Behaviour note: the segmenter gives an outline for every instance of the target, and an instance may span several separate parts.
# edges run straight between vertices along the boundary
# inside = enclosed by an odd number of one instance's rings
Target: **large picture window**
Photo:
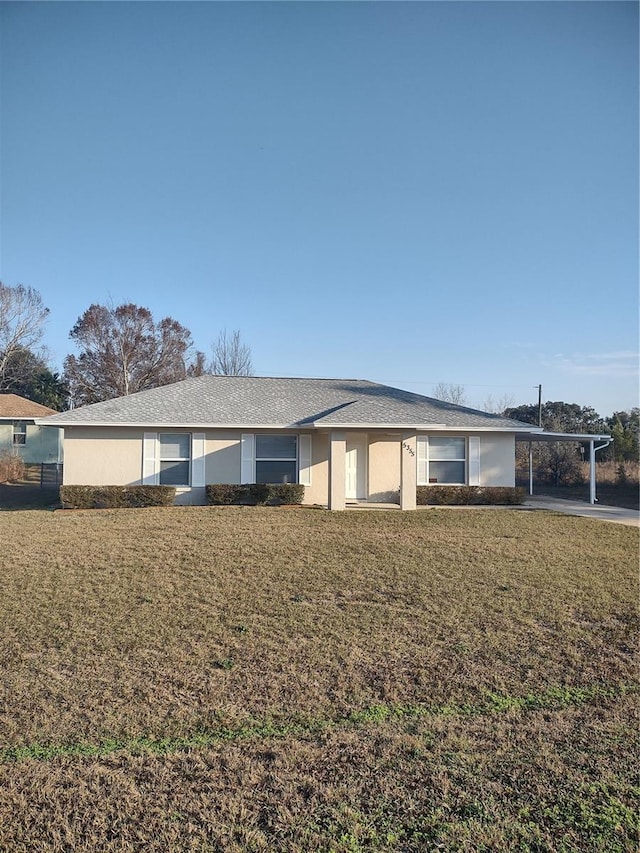
[[[159,433],[159,484],[164,485],[188,486],[190,482],[191,436],[187,434]]]
[[[297,483],[297,437],[293,435],[264,435],[256,434],[255,439],[255,483]]]
[[[431,436],[429,440],[428,459],[428,484],[466,484],[466,438],[450,437],[437,437]]]

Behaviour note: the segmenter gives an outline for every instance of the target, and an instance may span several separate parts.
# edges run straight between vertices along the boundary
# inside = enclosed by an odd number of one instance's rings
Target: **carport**
[[[597,500],[596,493],[596,453],[610,444],[612,440],[610,435],[580,434],[573,434],[532,430],[531,432],[520,432],[516,434],[516,442],[528,442],[529,450],[528,456],[529,464],[529,495],[533,495],[533,442],[570,442],[588,444],[589,448],[590,478],[589,483],[589,504],[595,504]]]

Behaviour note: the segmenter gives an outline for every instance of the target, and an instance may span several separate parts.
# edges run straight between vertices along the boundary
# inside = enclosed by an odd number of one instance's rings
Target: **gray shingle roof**
[[[362,425],[473,428],[504,430],[531,429],[531,425],[444,402],[403,390],[363,380],[211,376],[207,375],[76,409],[45,419],[51,425],[86,425],[203,426],[319,426]]]

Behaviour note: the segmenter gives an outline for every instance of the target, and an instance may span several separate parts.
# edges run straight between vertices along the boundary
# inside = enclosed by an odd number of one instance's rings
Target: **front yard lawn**
[[[178,507],[169,509],[2,513],[0,525],[0,851],[271,851],[357,853],[361,851],[634,851],[638,848],[636,746],[637,528],[524,510],[329,513],[310,509]]]

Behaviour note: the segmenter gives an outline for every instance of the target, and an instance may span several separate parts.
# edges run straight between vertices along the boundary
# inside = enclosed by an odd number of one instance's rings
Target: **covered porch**
[[[387,431],[374,433],[364,430],[331,430],[328,434],[328,508],[335,511],[350,508],[389,509],[416,510],[417,469],[417,430]]]

